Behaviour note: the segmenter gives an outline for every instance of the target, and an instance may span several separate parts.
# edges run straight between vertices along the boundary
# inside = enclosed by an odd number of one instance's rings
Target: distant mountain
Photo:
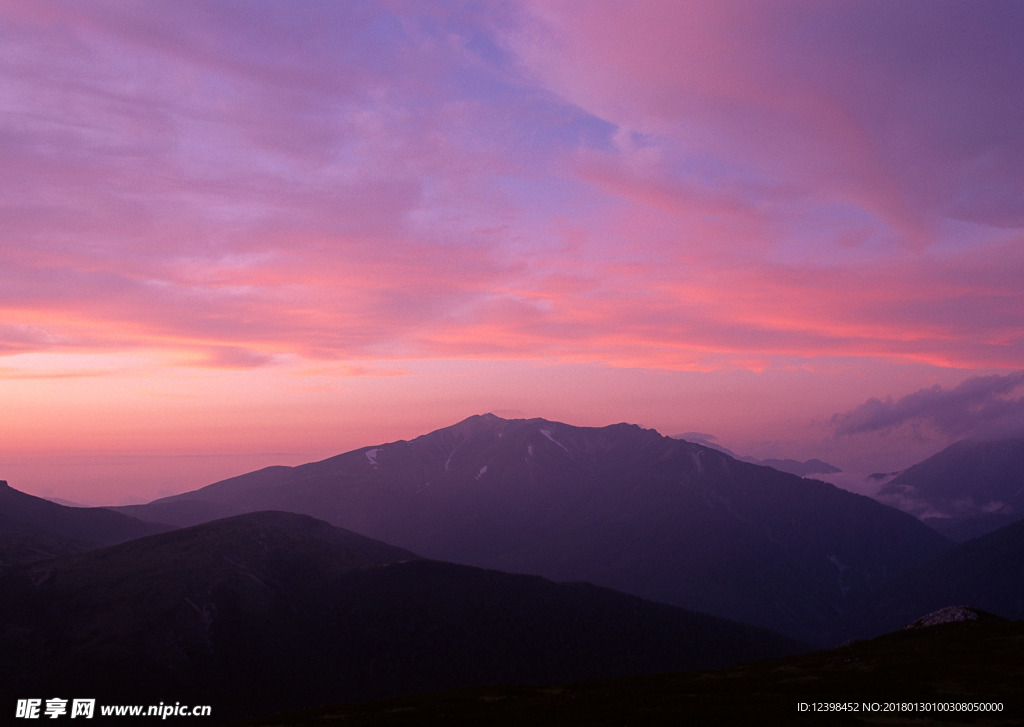
[[[219,720],[347,701],[357,701],[458,686],[494,683],[541,683],[708,667],[793,652],[802,646],[776,634],[584,584],[556,584],[538,577],[513,575],[421,559],[409,552],[293,513],[260,512],[226,519],[74,556],[16,566],[0,577],[0,693],[8,697],[89,695],[102,704],[180,702],[213,705]]]
[[[742,457],[724,446],[717,443],[716,439],[713,435],[697,432],[688,432],[671,436],[672,439],[682,440],[707,447],[722,452],[735,459],[742,461],[748,461],[749,458]]]
[[[131,510],[140,516],[166,519],[170,511],[202,521],[213,512],[274,509],[311,514],[338,525],[437,559],[513,572],[532,573],[559,581],[583,580],[655,600],[770,628],[805,641],[822,642],[851,600],[888,574],[935,556],[949,546],[947,541],[910,516],[835,487],[736,460],[718,451],[626,424],[584,429],[542,419],[507,420],[486,414],[408,441],[363,448],[305,466],[268,468]]]
[[[842,470],[819,459],[812,459],[801,462],[801,461],[790,459],[760,459],[753,463],[770,467],[793,474],[804,477],[815,474],[832,474],[842,472]]]
[[[46,499],[57,504],[66,506],[71,507],[87,507],[78,502],[66,500],[61,498],[53,497],[46,497]]]
[[[851,612],[852,617],[844,635],[848,637],[862,637],[899,627],[923,613],[927,613],[951,604],[968,604],[1006,619],[1021,620],[1024,616],[1024,520],[964,543],[926,563],[920,564],[881,585]]]
[[[752,457],[738,455],[727,448],[716,443],[710,435],[693,432],[673,435],[673,439],[679,439],[691,442],[715,449],[741,461],[771,467],[778,470],[799,476],[805,477],[816,474],[832,474],[842,472],[842,470],[819,459],[811,459],[803,462],[792,459],[760,459]]]
[[[778,724],[837,725],[912,725],[937,727],[953,724],[1020,725],[1024,716],[1024,707],[1017,698],[1024,680],[1024,661],[1019,657],[1024,640],[1024,622],[1011,622],[971,609],[976,618],[917,629],[899,631],[825,651],[749,663],[728,669],[532,687],[514,686],[483,687],[275,716],[254,722],[249,727],[303,727],[314,724],[377,727],[503,725],[541,724],[616,727],[623,725],[755,725]]]
[[[879,500],[926,519],[927,523],[956,540],[963,540],[990,532],[1024,517],[1024,438],[995,441],[960,441],[902,472],[881,487],[877,496]]]
[[[133,505],[113,506],[107,509],[141,520],[171,524],[178,527],[184,527],[224,518],[258,509],[259,508],[242,508],[229,504],[186,499],[161,500],[141,505]],[[268,473],[278,472],[289,468],[279,467],[269,467],[259,472]]]
[[[86,550],[91,548],[123,542],[134,538],[171,530],[172,526],[148,522],[103,508],[69,507],[27,494],[10,487],[6,481],[0,480],[0,565]]]

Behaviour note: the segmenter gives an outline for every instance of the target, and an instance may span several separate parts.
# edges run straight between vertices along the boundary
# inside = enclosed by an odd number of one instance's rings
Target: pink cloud
[[[11,113],[0,142],[5,161],[0,308],[18,325],[0,330],[7,351],[166,349],[208,366],[268,366],[289,353],[315,360],[544,357],[642,367],[764,369],[783,359],[845,356],[924,361],[943,366],[1007,366],[1020,357],[1020,290],[1011,271],[1019,241],[1007,229],[1018,213],[1013,161],[1020,145],[1006,131],[1022,106],[1005,92],[1019,79],[1015,48],[997,28],[988,52],[980,21],[942,4],[929,27],[913,25],[918,9],[811,4],[643,3],[624,14],[620,4],[584,2],[454,12],[324,5],[295,14],[270,4],[240,13],[223,4],[121,9],[103,4],[17,6],[3,33],[12,50],[0,96]],[[929,65],[942,38],[959,31],[966,76],[947,87]],[[985,224],[970,245],[959,245],[953,217]],[[906,44],[895,45],[882,20],[908,32]]]
[[[802,193],[859,204],[899,231],[904,244],[918,248],[929,243],[936,232],[931,216],[937,213],[998,224],[1024,219],[1018,168],[1024,152],[1017,129],[1024,116],[1019,89],[1024,71],[1019,45],[1013,39],[1023,23],[1019,9],[1003,4],[966,5],[962,3],[867,5],[804,3],[645,3],[624,15],[618,3],[534,3],[532,20],[510,35],[510,42],[536,76],[558,94],[620,127],[664,136],[683,152],[714,155],[735,174],[764,176],[799,187]]]

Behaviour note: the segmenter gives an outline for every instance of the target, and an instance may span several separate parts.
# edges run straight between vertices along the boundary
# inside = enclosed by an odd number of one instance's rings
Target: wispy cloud
[[[890,430],[909,424],[930,425],[943,434],[956,437],[974,436],[985,437],[1024,433],[1024,371],[1004,376],[988,376],[969,378],[950,390],[939,386],[923,389],[896,400],[889,398],[882,400],[873,398],[853,410],[835,415],[832,420],[837,435],[849,435]]]
[[[245,9],[218,3],[150,7],[38,2],[8,6],[0,100],[4,104],[0,308],[34,332],[0,331],[0,350],[192,349],[182,360],[244,367],[285,353],[337,361],[411,357],[544,357],[683,369],[770,368],[781,357],[861,356],[962,366],[1006,367],[1024,356],[1021,291],[1009,271],[1020,261],[1019,124],[1024,118],[1015,7],[998,4],[966,14],[958,3],[929,5],[927,27],[913,21],[923,6],[839,6],[650,2],[623,14],[618,3],[547,3],[450,9],[309,3],[300,9],[257,3]]]

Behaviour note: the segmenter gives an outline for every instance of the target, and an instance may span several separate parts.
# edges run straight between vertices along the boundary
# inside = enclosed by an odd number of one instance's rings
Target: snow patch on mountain
[[[366,458],[371,464],[374,468],[378,467],[377,457],[379,453],[380,449],[375,447],[374,449],[368,450],[365,454]]]
[[[488,467],[489,466],[486,465],[482,466],[478,472],[475,477],[476,480],[480,480],[481,476],[487,472]]]
[[[838,584],[843,597],[846,597],[850,589],[850,587],[844,583],[844,577],[847,570],[848,566],[840,561],[836,556],[829,554],[828,559],[838,571]]]
[[[554,438],[550,429],[545,428],[540,430],[540,431],[545,437],[568,453],[569,451],[564,445],[559,442]]]

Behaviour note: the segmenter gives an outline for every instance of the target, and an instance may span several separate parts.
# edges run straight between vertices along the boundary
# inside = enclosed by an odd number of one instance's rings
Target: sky
[[[824,459],[852,473],[906,468],[959,438],[1024,431],[1024,4],[1011,2],[701,1],[345,2],[2,0],[0,18],[0,477],[18,489],[89,505],[147,501],[271,464],[299,464],[371,444],[415,437],[480,412],[598,426],[628,421],[671,434],[702,431],[741,455]]]

